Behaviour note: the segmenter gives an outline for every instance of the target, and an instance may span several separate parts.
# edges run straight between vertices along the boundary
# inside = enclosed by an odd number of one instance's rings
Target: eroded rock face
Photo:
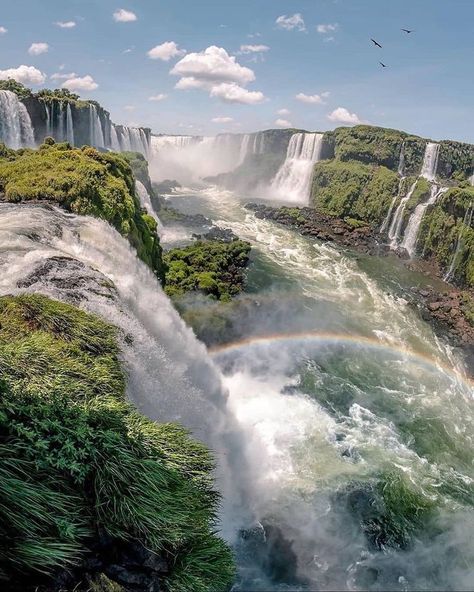
[[[65,301],[76,305],[83,301],[90,300],[94,295],[105,298],[114,298],[116,294],[115,286],[101,273],[70,257],[55,256],[43,261],[40,266],[29,275],[18,283],[18,288],[26,288],[30,291],[35,292],[49,291],[55,292]]]

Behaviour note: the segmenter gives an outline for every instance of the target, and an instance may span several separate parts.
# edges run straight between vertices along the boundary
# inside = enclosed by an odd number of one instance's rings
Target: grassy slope
[[[212,488],[211,472],[213,463],[207,450],[176,425],[153,423],[137,413],[124,399],[125,379],[119,362],[116,329],[99,319],[67,305],[34,295],[0,298],[0,370],[2,375],[0,413],[0,576],[10,583],[24,579],[31,584],[40,575],[82,562],[102,529],[117,541],[139,540],[148,549],[166,555],[172,568],[166,583],[167,589],[174,592],[224,590],[232,577],[233,566],[230,552],[221,540],[212,534],[218,497]]]
[[[68,210],[78,214],[91,215],[106,220],[128,239],[137,250],[139,257],[149,265],[162,280],[164,276],[164,272],[159,241],[154,220],[142,212],[135,192],[133,175],[128,161],[119,154],[99,152],[93,148],[73,149],[67,143],[59,144],[42,144],[39,150],[25,150],[12,151],[0,146],[0,193],[4,194],[3,199],[10,202],[47,201],[54,202]]]

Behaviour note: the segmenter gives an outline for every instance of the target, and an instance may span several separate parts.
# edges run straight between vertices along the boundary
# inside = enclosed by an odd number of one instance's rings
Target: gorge
[[[322,133],[288,129],[211,137],[155,135],[148,129],[114,125],[100,105],[65,96],[29,95],[1,89],[0,98],[0,184],[0,364],[7,401],[0,410],[1,444],[26,464],[7,477],[36,487],[42,504],[39,482],[62,482],[51,496],[62,504],[46,506],[60,526],[44,527],[38,522],[34,540],[54,554],[55,544],[69,552],[54,558],[47,570],[31,558],[32,539],[0,512],[0,525],[20,553],[20,568],[0,558],[0,575],[12,590],[73,590],[182,592],[356,590],[469,590],[473,581],[472,373],[461,350],[409,305],[413,289],[463,294],[466,318],[474,319],[474,230],[472,226],[474,145],[450,141],[433,142],[407,133],[363,125]],[[233,231],[216,239],[250,245],[236,251],[247,271],[244,290],[219,300],[213,291],[221,265],[203,250],[195,254],[201,265],[193,291],[168,297],[163,288],[184,277],[189,248],[209,232],[209,227]],[[297,222],[309,211],[324,225],[316,237],[258,215],[259,206],[283,210]],[[362,252],[337,242],[343,225],[375,247]],[[430,277],[405,264],[421,260],[435,268]],[[63,373],[50,361],[63,353],[69,364]],[[78,523],[69,518],[68,503],[79,504]],[[69,402],[72,410],[81,409],[80,421],[67,415]],[[32,408],[27,412],[15,408],[15,398]],[[53,444],[45,443],[42,430],[49,431]],[[176,256],[173,267],[161,249]],[[95,393],[81,393],[81,381]],[[245,208],[248,201],[259,201],[257,208]]]

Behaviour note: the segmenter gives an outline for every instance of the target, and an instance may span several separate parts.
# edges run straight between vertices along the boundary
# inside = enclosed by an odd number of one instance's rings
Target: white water
[[[432,142],[428,142],[426,146],[425,151],[422,167],[420,175],[429,181],[434,182],[436,178],[437,167],[438,163],[440,145]]]
[[[399,245],[401,231],[403,222],[403,218],[406,206],[416,188],[418,178],[410,188],[406,196],[401,200],[399,205],[395,212],[389,229],[388,236],[391,242],[390,245],[392,249],[397,249]],[[435,182],[439,151],[439,144],[428,142],[425,148],[424,156],[420,174],[420,176],[431,182]],[[392,211],[395,204],[396,199],[392,204]],[[415,225],[416,218],[413,222]],[[423,215],[424,209],[421,213]]]
[[[434,205],[442,194],[446,192],[449,188],[440,188],[435,184],[433,184],[430,189],[430,196],[426,202],[417,205],[408,222],[401,245],[408,253],[410,257],[413,257],[415,253],[419,230],[424,216],[427,209],[430,205]]]
[[[75,142],[74,133],[74,127],[71,106],[68,101],[66,109],[66,139],[73,147]]]
[[[4,90],[0,90],[0,141],[5,143],[9,147],[15,149],[23,147],[34,147],[34,133],[30,117],[26,108],[14,92]]]
[[[101,121],[98,113],[97,108],[94,104],[90,104],[89,109],[89,127],[90,139],[92,146],[97,147],[105,147],[105,142],[103,130]]]
[[[135,184],[137,193],[140,201],[141,206],[145,209],[148,214],[153,217],[157,223],[159,229],[163,226],[157,215],[153,207],[150,196],[146,188],[140,180],[136,180]]]
[[[447,272],[444,277],[444,281],[448,281],[452,279],[458,262],[458,256],[463,246],[463,239],[466,229],[469,229],[471,227],[473,215],[474,208],[473,207],[473,203],[472,201],[467,209],[457,237],[456,246]]]
[[[292,135],[288,146],[286,159],[273,180],[271,184],[271,190],[274,196],[284,200],[301,204],[306,204],[309,198],[310,187],[313,175],[314,165],[320,158],[323,138],[323,134],[311,133],[297,133]]]
[[[400,178],[397,194],[393,198],[386,216],[380,228],[379,232],[384,233],[387,229],[392,216],[392,213],[396,203],[400,197],[402,189],[404,185],[405,178],[404,174],[405,164],[405,159],[404,150],[405,146],[402,142],[400,153],[398,171]]]
[[[50,110],[49,104],[45,102],[44,105],[46,117],[46,127],[45,125],[46,131],[46,137],[52,137],[52,126]]]

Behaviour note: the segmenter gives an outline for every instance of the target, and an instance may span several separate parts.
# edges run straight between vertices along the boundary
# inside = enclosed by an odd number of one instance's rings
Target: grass
[[[191,439],[182,427],[172,424],[157,424],[140,415],[125,399],[125,378],[120,364],[116,329],[94,316],[39,295],[0,297],[0,368],[3,380],[0,386],[0,572],[9,584],[37,582],[41,574],[52,576],[83,561],[97,542],[98,532],[106,532],[112,541],[138,541],[151,551],[162,554],[171,565],[168,589],[177,592],[193,590],[225,590],[232,578],[234,568],[229,550],[214,532],[219,498],[212,481],[213,459],[205,446]]]

